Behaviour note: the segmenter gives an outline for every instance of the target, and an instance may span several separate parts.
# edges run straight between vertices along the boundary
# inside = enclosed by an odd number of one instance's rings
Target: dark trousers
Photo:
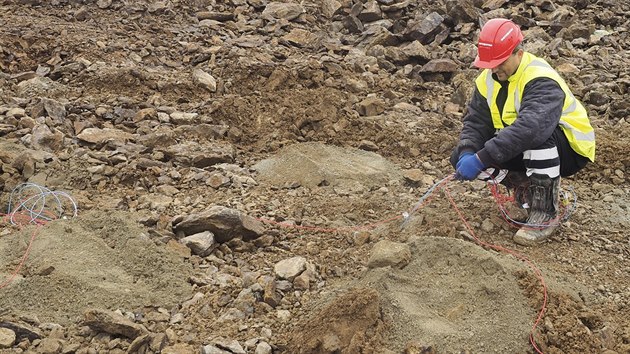
[[[586,166],[589,161],[589,159],[575,152],[570,146],[565,134],[562,131],[560,127],[557,127],[550,138],[538,148],[547,148],[555,146],[557,148],[560,162],[560,176],[565,177],[573,175]],[[526,162],[530,163],[529,161],[525,161],[522,153],[512,159],[502,163],[498,167],[502,169],[506,169],[516,171],[526,171],[528,166],[526,166]]]

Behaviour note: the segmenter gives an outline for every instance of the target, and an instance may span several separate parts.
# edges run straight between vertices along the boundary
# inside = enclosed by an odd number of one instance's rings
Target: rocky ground
[[[422,353],[630,353],[630,241],[629,158],[630,3],[616,0],[365,1],[162,0],[0,0],[0,185],[7,215],[0,231],[0,352],[5,353]],[[447,158],[455,144],[477,70],[471,67],[480,20],[507,16],[524,28],[526,50],[549,59],[589,110],[598,139],[597,161],[562,183],[571,200],[571,215],[548,242],[530,249],[511,242],[514,230],[503,220],[489,189],[481,182],[461,183],[445,179],[453,172]],[[29,209],[39,221],[54,210],[61,219],[24,227],[19,216]]]

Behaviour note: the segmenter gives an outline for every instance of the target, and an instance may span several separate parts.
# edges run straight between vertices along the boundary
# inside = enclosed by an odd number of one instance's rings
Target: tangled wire
[[[45,187],[32,183],[25,183],[17,186],[12,190],[9,201],[6,215],[9,221],[13,225],[17,225],[36,224],[41,225],[53,220],[72,218],[77,216],[77,204],[69,194],[61,191],[53,191]]]

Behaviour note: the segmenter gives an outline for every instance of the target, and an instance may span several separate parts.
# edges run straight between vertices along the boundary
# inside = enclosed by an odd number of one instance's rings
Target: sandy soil
[[[457,139],[465,106],[458,98],[468,92],[476,71],[468,68],[476,23],[452,15],[452,4],[419,2],[381,15],[395,23],[390,29],[401,32],[411,17],[423,18],[423,7],[445,15],[448,30],[426,45],[432,58],[451,58],[458,68],[450,72],[423,72],[427,59],[406,61],[384,49],[395,48],[371,26],[360,33],[349,30],[350,2],[339,3],[340,11],[328,18],[320,3],[305,3],[299,18],[270,19],[259,1],[32,1],[0,1],[0,125],[2,200],[8,206],[11,190],[27,181],[67,192],[78,204],[78,216],[22,228],[5,221],[0,234],[0,285],[29,255],[17,276],[0,289],[0,328],[11,328],[16,336],[1,353],[91,353],[95,352],[190,353],[217,348],[217,353],[534,353],[630,353],[630,218],[628,93],[629,77],[628,5],[623,2],[538,1],[494,7],[471,2],[485,15],[534,17],[541,26],[529,25],[528,48],[549,56],[588,107],[597,135],[597,161],[562,183],[576,208],[549,241],[537,247],[520,247],[510,240],[515,230],[503,220],[489,189],[482,183],[447,182],[430,189],[453,172],[447,158]],[[235,239],[217,246],[209,256],[192,255],[172,229],[173,220],[217,205],[233,208],[264,223],[266,232],[254,242]],[[114,311],[147,328],[150,337],[126,338],[85,326],[84,312],[90,308]],[[303,256],[309,264],[302,280],[280,278],[273,269],[280,261]],[[384,266],[370,264],[379,247],[404,249]],[[37,340],[14,327],[23,322],[40,329]],[[212,74],[216,87],[193,76],[196,68]]]

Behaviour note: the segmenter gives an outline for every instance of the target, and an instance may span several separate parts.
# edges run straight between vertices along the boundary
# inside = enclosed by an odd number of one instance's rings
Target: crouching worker
[[[473,64],[483,70],[477,78],[474,93],[470,101],[458,144],[451,155],[451,162],[456,170],[456,178],[460,180],[472,180],[477,178],[499,182],[514,190],[517,201],[529,209],[526,225],[516,232],[514,239],[517,244],[530,245],[546,240],[557,227],[558,199],[560,177],[573,175],[595,158],[595,135],[584,107],[574,96],[565,82],[547,62],[521,49],[523,34],[516,24],[506,19],[491,19],[482,27],[478,43],[478,54]]]

